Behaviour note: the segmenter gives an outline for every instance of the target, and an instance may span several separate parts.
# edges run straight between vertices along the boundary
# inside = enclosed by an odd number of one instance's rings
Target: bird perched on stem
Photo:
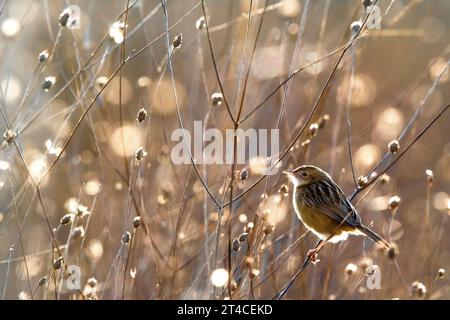
[[[293,190],[293,203],[294,209],[298,217],[309,230],[319,237],[322,241],[318,246],[308,252],[308,258],[313,262],[317,262],[317,253],[327,242],[336,243],[347,239],[349,235],[365,235],[386,249],[392,248],[387,241],[366,226],[362,224],[361,219],[353,206],[348,200],[340,188],[326,172],[317,167],[310,165],[303,165],[291,171],[282,171],[287,175],[294,186]]]

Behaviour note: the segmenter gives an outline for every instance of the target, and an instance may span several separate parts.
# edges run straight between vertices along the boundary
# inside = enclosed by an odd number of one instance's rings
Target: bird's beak
[[[288,170],[284,170],[284,171],[281,172],[289,177],[294,175],[292,171]]]

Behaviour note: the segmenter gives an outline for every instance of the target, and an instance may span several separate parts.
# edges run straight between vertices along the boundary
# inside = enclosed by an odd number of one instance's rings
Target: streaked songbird
[[[362,224],[361,219],[354,207],[348,200],[340,188],[325,171],[317,167],[310,165],[303,165],[291,171],[283,171],[290,179],[293,185],[293,203],[294,209],[298,217],[306,227],[322,240],[321,244],[307,253],[311,261],[315,262],[317,258],[317,253],[324,244],[328,242],[335,243],[345,240],[351,235],[365,235],[386,249],[392,248],[387,241],[366,226]]]

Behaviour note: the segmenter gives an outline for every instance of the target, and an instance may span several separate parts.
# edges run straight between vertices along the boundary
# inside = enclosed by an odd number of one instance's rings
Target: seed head
[[[270,214],[270,210],[267,210],[267,209],[263,211],[262,218],[263,221],[267,221],[269,218]]]
[[[53,264],[53,269],[55,270],[59,270],[61,267],[63,263],[63,257],[60,257],[56,259]]]
[[[401,201],[400,197],[396,195],[397,196],[393,196],[389,199],[388,206],[389,210],[392,211],[396,211],[398,208]]]
[[[122,237],[122,244],[128,244],[131,238],[131,236],[130,232],[127,231],[127,233],[126,231]]]
[[[73,216],[74,215],[70,213],[65,215],[60,219],[60,225],[67,225],[72,223]]]
[[[367,177],[365,176],[360,176],[359,178],[358,176],[357,183],[359,188],[363,188],[363,187],[367,186],[368,182],[369,182]]]
[[[179,49],[181,47],[183,38],[181,33],[175,37],[172,44],[174,48],[175,49]]]
[[[211,96],[212,104],[214,106],[218,106],[222,105],[223,101],[223,97],[222,93],[218,92],[217,93],[213,93]]]
[[[45,285],[45,284],[47,281],[47,277],[45,276],[43,277],[39,280],[38,285],[40,287],[44,285]]]
[[[39,53],[38,58],[39,62],[43,62],[47,60],[49,56],[49,54],[48,50],[43,50],[43,51]]]
[[[144,121],[145,121],[148,116],[148,113],[145,108],[141,108],[138,112],[136,120],[137,120],[138,124],[140,124]]]
[[[309,132],[311,137],[315,137],[317,134],[319,129],[319,125],[316,123],[312,123],[309,128]]]
[[[354,21],[350,26],[350,28],[352,32],[353,35],[357,34],[360,30],[362,26],[362,25],[361,21]]]
[[[425,172],[429,186],[432,186],[434,182],[434,174],[432,170],[428,169]]]
[[[140,227],[141,223],[142,223],[141,218],[140,216],[136,216],[133,220],[133,228],[138,229],[136,228]]]
[[[248,175],[248,170],[244,168],[245,169],[242,169],[239,176],[241,180],[245,180],[247,179],[249,174]]]
[[[66,26],[68,21],[70,17],[70,12],[67,7],[66,9],[63,10],[58,19],[61,26],[64,27]]]
[[[270,224],[266,225],[263,229],[264,234],[268,235],[274,232],[275,226],[274,224]]]
[[[398,141],[396,140],[391,141],[388,145],[388,148],[389,152],[393,154],[397,153],[400,147],[400,145]]]
[[[136,152],[135,155],[135,159],[138,161],[140,161],[144,159],[144,158],[147,154],[147,152],[145,151],[143,147],[139,147]]]
[[[47,76],[49,77],[44,78],[44,80],[42,84],[42,89],[46,92],[47,92],[51,89],[54,84],[56,80],[56,78],[52,76]]]
[[[439,269],[437,274],[439,279],[445,278],[444,277],[446,272],[445,269],[441,268]]]
[[[17,133],[9,129],[8,130],[7,129],[3,135],[4,141],[9,144],[17,135]]]
[[[380,183],[383,185],[385,185],[389,183],[390,179],[389,174],[388,176],[385,172],[380,178]]]
[[[361,259],[358,264],[361,269],[361,270],[365,272],[366,269],[373,264],[373,263],[372,259],[368,257],[365,257]]]
[[[97,285],[97,281],[93,276],[91,279],[90,277],[87,281],[87,285],[91,287],[92,288],[93,288]]]
[[[349,275],[349,276],[353,275],[357,272],[357,268],[356,264],[352,263],[349,263],[345,268],[345,274]]]
[[[427,292],[426,286],[422,283],[418,281],[414,281],[412,285],[412,292],[411,292],[414,297],[424,298],[426,296]]]
[[[392,260],[396,258],[398,256],[399,252],[399,251],[398,247],[396,243],[391,243],[391,248],[387,250],[387,252],[386,253],[388,258]]]
[[[196,24],[196,28],[199,30],[201,30],[206,27],[206,22],[204,16],[201,16],[198,20],[197,18]]]

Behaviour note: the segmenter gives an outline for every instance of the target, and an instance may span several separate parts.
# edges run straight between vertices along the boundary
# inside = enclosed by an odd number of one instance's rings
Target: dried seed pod
[[[425,172],[429,186],[432,186],[434,183],[434,174],[432,170],[428,169]]]
[[[390,179],[389,175],[387,175],[386,173],[384,174],[380,177],[380,183],[383,185],[385,185],[389,183]]]
[[[262,215],[262,219],[263,221],[267,221],[269,219],[270,215],[270,210],[267,209],[263,211]]]
[[[266,225],[263,229],[264,234],[268,235],[274,232],[275,226],[274,224],[270,224]]]
[[[217,93],[213,93],[211,96],[212,104],[214,106],[220,106],[223,102],[223,97],[222,93],[218,92]]]
[[[181,33],[175,37],[172,44],[174,48],[175,49],[179,49],[181,46],[183,38]]]
[[[412,284],[412,288],[411,292],[414,297],[424,298],[426,296],[427,292],[426,286],[422,283],[418,281],[414,281]]]
[[[148,115],[148,113],[145,108],[141,108],[138,112],[137,117],[136,119],[139,124],[140,124],[147,119]]]
[[[44,285],[45,285],[45,284],[47,281],[47,277],[45,276],[43,277],[39,280],[38,285],[40,287]]]
[[[401,201],[400,197],[396,195],[390,198],[388,203],[388,207],[390,211],[394,211],[397,210]]]
[[[248,170],[244,168],[245,169],[242,169],[239,175],[239,176],[241,180],[245,180],[247,179],[249,174],[248,175]]]
[[[48,50],[43,50],[43,51],[39,53],[38,58],[39,62],[44,62],[48,59],[49,55],[49,54]]]
[[[73,214],[69,214],[71,213],[64,215],[60,220],[60,225],[67,225],[72,223],[73,218]]]
[[[361,270],[365,272],[366,269],[373,264],[373,263],[372,259],[368,257],[365,257],[361,259],[358,264],[361,269]]]
[[[133,224],[132,222],[133,228],[138,229],[136,228],[140,227],[141,223],[142,223],[141,218],[140,216],[136,216],[133,220]]]
[[[446,273],[445,269],[441,268],[438,270],[438,271],[437,275],[439,279],[440,279],[444,278]]]
[[[144,149],[143,147],[139,147],[136,151],[135,155],[135,159],[138,161],[140,161],[144,159],[147,155],[147,153]]]
[[[198,20],[197,18],[196,25],[196,29],[201,30],[206,27],[206,22],[204,16],[201,16]]]
[[[352,263],[349,263],[345,268],[345,274],[349,275],[349,276],[353,275],[357,272],[357,268],[356,264]]]
[[[362,22],[360,21],[355,21],[353,22],[352,22],[350,26],[350,30],[352,31],[352,34],[357,34],[360,30],[362,26]]]
[[[130,232],[127,231],[127,233],[126,231],[122,237],[122,244],[128,244],[131,238],[131,236]]]
[[[9,129],[5,131],[3,135],[4,141],[8,143],[9,144],[17,135],[17,133]]]
[[[319,125],[316,123],[312,123],[309,128],[309,132],[311,137],[315,137],[317,134],[319,129]]]
[[[67,23],[70,17],[70,12],[67,7],[66,9],[63,10],[58,19],[59,22],[62,27],[68,26],[67,25]]]
[[[53,264],[53,269],[55,270],[59,270],[61,267],[63,263],[63,257],[60,257],[56,259]]]
[[[357,184],[359,188],[362,188],[368,185],[369,180],[368,179],[366,176],[359,176],[357,180]]]
[[[97,281],[93,276],[91,279],[90,277],[87,281],[87,285],[91,287],[92,288],[96,286],[97,285]]]
[[[392,260],[393,259],[394,259],[398,256],[399,252],[399,251],[398,247],[396,243],[391,243],[391,248],[387,250],[386,255],[387,253],[387,257]]]
[[[52,76],[47,76],[49,77],[44,78],[44,80],[42,84],[42,89],[46,92],[47,92],[51,89],[54,84],[56,80],[56,78]]]
[[[388,145],[388,148],[389,152],[393,154],[397,153],[400,148],[400,145],[398,141],[396,140],[391,141]]]

